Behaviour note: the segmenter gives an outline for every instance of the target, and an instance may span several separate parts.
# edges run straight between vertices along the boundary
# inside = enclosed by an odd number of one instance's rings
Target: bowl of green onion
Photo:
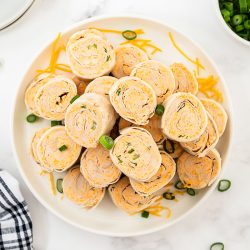
[[[222,24],[228,32],[230,34],[237,40],[247,45],[250,45],[250,0],[214,0],[216,7],[217,13]]]

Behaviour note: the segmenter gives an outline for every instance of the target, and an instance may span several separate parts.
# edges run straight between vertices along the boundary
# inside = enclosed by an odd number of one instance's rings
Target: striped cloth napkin
[[[32,223],[26,202],[24,200],[19,188],[19,185],[16,179],[10,175],[6,170],[0,170],[0,249],[15,249],[26,250],[33,249],[32,242],[33,244]]]

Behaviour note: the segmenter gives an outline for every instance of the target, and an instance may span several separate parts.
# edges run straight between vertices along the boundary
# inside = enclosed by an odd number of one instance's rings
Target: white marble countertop
[[[0,167],[8,169],[20,182],[21,188],[29,206],[33,220],[34,232],[34,245],[36,250],[43,249],[63,250],[70,249],[84,249],[121,250],[125,249],[166,250],[182,249],[207,250],[212,242],[219,241],[225,242],[225,250],[237,250],[250,249],[250,201],[249,197],[250,157],[250,147],[247,142],[250,138],[250,81],[250,48],[235,41],[225,32],[218,20],[211,0],[181,0],[177,1],[163,0],[128,0],[124,1],[112,0],[36,0],[31,9],[16,23],[10,27],[0,32],[0,82],[1,86],[0,99],[0,115],[1,119],[0,134]],[[56,34],[71,24],[89,17],[104,14],[118,14],[121,13],[138,14],[159,19],[177,28],[195,40],[207,51],[217,64],[225,78],[232,98],[234,111],[234,141],[228,165],[223,177],[232,179],[232,187],[229,192],[221,193],[215,191],[203,205],[183,221],[165,230],[146,236],[127,238],[114,238],[95,235],[78,229],[65,223],[50,213],[38,202],[27,188],[19,174],[13,156],[11,145],[11,108],[13,103],[15,91],[26,68],[34,56],[47,41]]]

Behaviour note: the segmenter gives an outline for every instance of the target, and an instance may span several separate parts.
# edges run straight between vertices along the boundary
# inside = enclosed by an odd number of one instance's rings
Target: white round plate
[[[0,30],[3,29],[8,26],[14,22],[24,14],[29,8],[33,2],[35,0],[17,0],[13,1],[7,0],[1,0],[0,3]]]
[[[192,197],[188,195],[178,196],[179,202],[165,201],[166,205],[172,209],[172,216],[168,219],[151,216],[147,219],[141,218],[140,214],[130,216],[125,213],[114,206],[107,193],[105,198],[97,208],[87,211],[82,209],[69,201],[65,198],[61,201],[59,193],[54,197],[51,193],[48,176],[39,176],[40,169],[34,162],[31,157],[29,151],[31,137],[36,130],[41,127],[50,126],[49,122],[40,120],[34,124],[30,124],[26,122],[25,118],[28,113],[24,103],[24,96],[25,90],[36,74],[36,70],[47,67],[50,56],[52,42],[55,38],[54,36],[48,45],[41,49],[41,52],[37,55],[25,74],[17,92],[13,113],[13,145],[19,169],[26,183],[32,192],[36,197],[45,207],[56,215],[69,223],[78,227],[95,233],[112,236],[132,236],[150,233],[165,228],[182,219],[186,216],[212,192],[216,185],[216,183],[209,188],[199,191],[198,195]],[[198,57],[207,70],[202,72],[204,76],[212,74],[220,77],[219,87],[223,93],[224,97],[224,106],[229,116],[227,128],[217,147],[222,157],[223,169],[229,150],[232,127],[231,107],[229,95],[223,79],[215,65],[205,52],[187,37],[174,29],[163,23],[145,18],[128,16],[114,16],[112,17],[101,17],[89,19],[75,25],[62,33],[62,41],[66,43],[69,36],[76,31],[89,27],[124,30],[142,28],[145,32],[142,38],[152,39],[153,43],[159,47],[164,51],[155,54],[151,58],[167,64],[180,61],[186,64],[191,70],[195,69],[194,65],[188,62],[172,45],[168,37],[168,32],[171,32],[177,42],[190,57],[194,58]],[[124,40],[121,35],[106,33],[107,38],[116,46]]]

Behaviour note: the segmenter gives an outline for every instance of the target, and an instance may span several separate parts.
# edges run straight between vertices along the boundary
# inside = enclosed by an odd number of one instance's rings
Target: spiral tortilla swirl
[[[180,179],[183,184],[187,187],[197,189],[201,189],[211,185],[216,179],[220,173],[221,167],[221,159],[219,154],[216,149],[212,149],[212,150],[208,152],[206,156],[202,157],[193,156],[185,152],[180,156],[177,162],[177,172]]]
[[[164,133],[167,137],[175,141],[182,142],[188,142],[193,141],[199,138],[204,132],[207,126],[207,114],[202,104],[199,99],[195,96],[189,93],[176,93],[170,96],[165,104],[165,109],[164,113],[162,117],[162,121],[161,125]]]
[[[117,78],[119,78],[130,75],[134,67],[141,62],[148,60],[148,57],[146,53],[139,48],[133,45],[120,45],[122,46],[118,46],[115,50],[116,58],[116,62],[111,74]]]
[[[135,192],[130,183],[128,178],[124,176],[118,182],[114,184],[109,186],[109,193],[112,199],[112,200],[116,206],[128,213],[135,213],[145,209],[155,202],[156,200],[160,198],[160,196],[152,195],[146,196],[142,196]]]
[[[66,54],[70,65],[74,74],[84,79],[94,79],[104,75],[110,73],[115,64],[115,53],[113,48],[111,44],[105,39],[99,35],[99,31],[91,32],[85,30],[74,33],[69,39],[66,49]]]
[[[113,148],[110,151],[110,155],[113,162],[123,173],[129,177],[139,181],[145,181],[151,178],[158,170],[161,164],[162,159],[159,151],[156,144],[153,139],[149,132],[142,128],[135,127],[131,127],[120,131],[121,135],[115,139]]]
[[[74,164],[77,160],[79,156],[81,151],[81,147],[72,140],[67,134],[64,126],[54,126],[47,130],[42,136],[37,145],[37,156],[42,167],[46,169],[48,172],[54,171],[61,172],[66,170]],[[66,149],[62,151],[59,149],[63,146],[66,146]]]
[[[148,83],[152,86],[155,91],[157,98],[157,103],[162,103],[174,92],[175,88],[175,80],[172,72],[167,66],[157,61],[149,60],[140,63],[135,66],[131,73],[131,76],[135,76]]]
[[[98,145],[98,147],[94,149],[87,149],[83,154],[81,158],[80,170],[83,175],[90,185],[98,188],[105,187],[118,181],[121,175],[121,171],[114,165],[110,157],[109,152],[108,150],[104,149],[104,147],[100,145]]]
[[[157,104],[156,101],[156,95],[152,87],[147,83],[135,77],[123,77],[114,83],[109,92],[111,104],[112,104],[118,114],[126,120],[127,120],[138,125],[146,125],[149,121],[149,120],[154,114],[155,108]]]
[[[98,145],[100,136],[104,134],[108,134],[114,126],[115,122],[115,113],[110,103],[104,96],[94,93],[86,93],[79,98],[72,104],[68,107],[65,117],[65,127],[67,132],[72,139],[78,144],[87,148],[94,148]]]
[[[100,203],[103,198],[105,194],[105,189],[103,188],[96,188],[91,186],[86,180],[81,173],[79,167],[74,167],[67,172],[63,180],[63,191],[67,198],[78,205],[79,205],[85,208],[92,208],[96,206]]]
[[[143,195],[150,195],[154,193],[162,188],[169,183],[174,176],[176,171],[176,164],[172,157],[170,155],[163,151],[160,152],[162,158],[162,162],[160,167],[156,174],[147,181],[143,182],[139,182],[132,179],[130,179],[130,182],[133,188],[138,194]]]

